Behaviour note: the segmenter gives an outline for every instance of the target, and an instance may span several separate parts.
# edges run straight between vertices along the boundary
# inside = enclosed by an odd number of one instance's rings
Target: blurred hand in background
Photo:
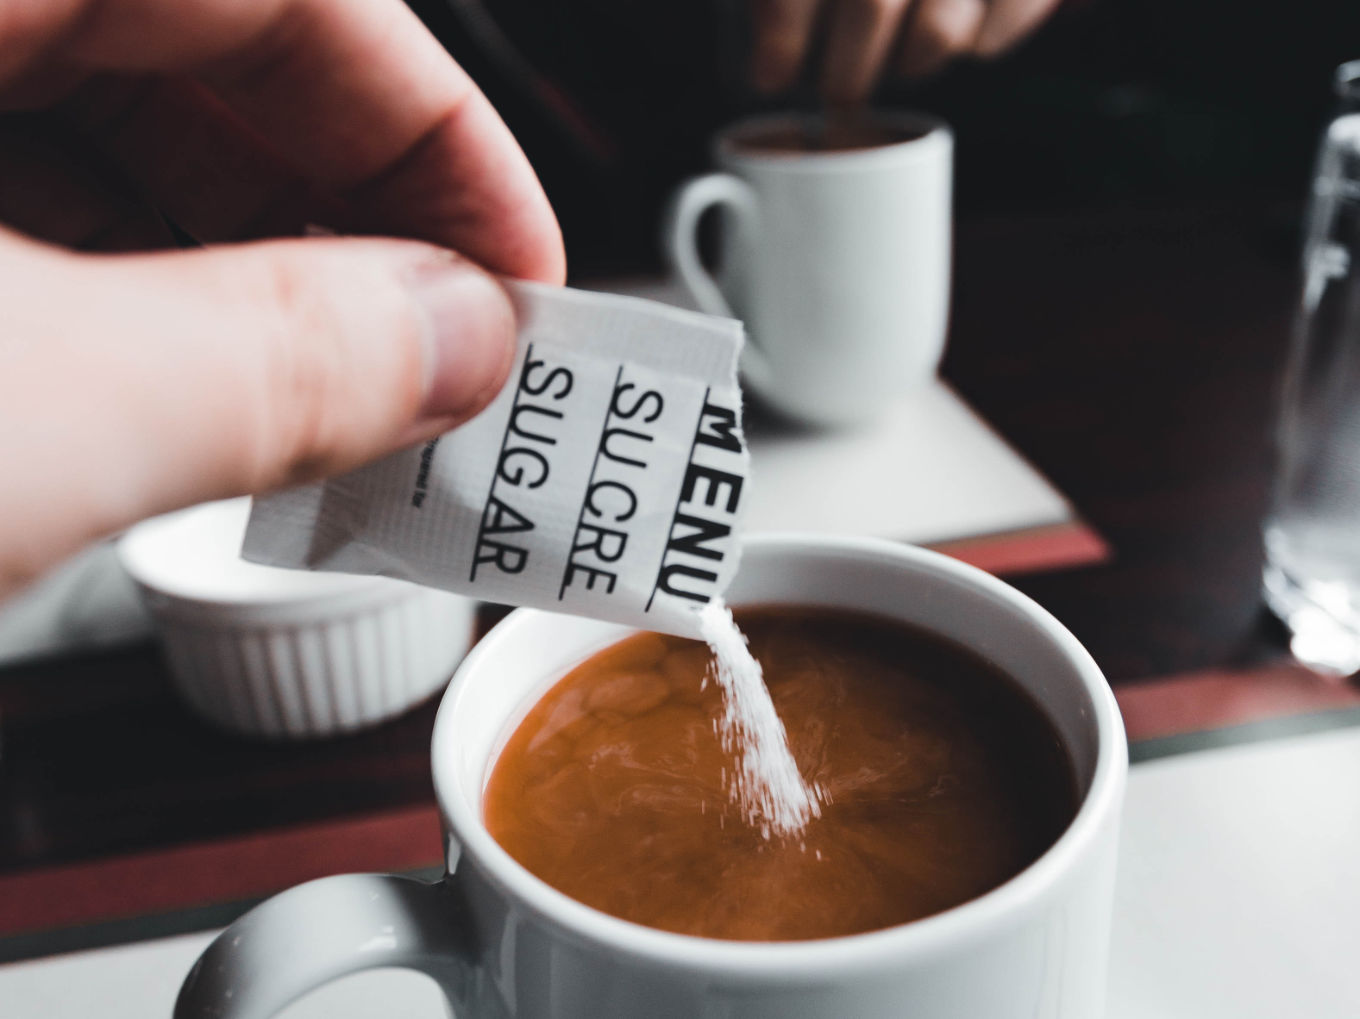
[[[774,93],[792,85],[814,54],[819,54],[818,75],[822,92],[833,104],[852,105],[863,102],[884,75],[922,76],[933,73],[955,58],[966,56],[990,57],[1000,53],[1024,38],[1056,8],[1062,0],[751,0],[754,38],[752,77],[759,90]]]
[[[560,283],[565,273],[561,233],[529,163],[485,97],[399,0],[0,0],[0,224],[0,309],[0,595],[17,588],[82,543],[149,515],[203,500],[267,489],[337,471],[439,433],[476,414],[502,386],[513,354],[514,314],[507,296],[488,271]],[[258,240],[296,234],[304,222],[407,239]],[[167,220],[208,250],[145,253],[174,244]]]

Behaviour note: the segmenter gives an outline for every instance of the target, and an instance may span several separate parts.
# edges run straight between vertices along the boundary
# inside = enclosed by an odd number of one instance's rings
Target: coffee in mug
[[[825,609],[774,607],[743,610],[736,615],[764,674],[803,776],[821,797],[821,812],[794,836],[769,837],[746,819],[730,794],[734,761],[720,743],[716,723],[723,709],[716,683],[706,679],[711,653],[701,642],[641,633],[599,652],[565,676],[534,704],[509,738],[492,771],[482,806],[488,831],[524,867],[554,888],[596,909],[649,927],[708,938],[773,941],[826,938],[885,928],[941,912],[1001,885],[1037,859],[1060,835],[1077,811],[1074,769],[1047,717],[1015,682],[973,652],[909,626],[873,615]]]
[[[923,137],[927,132],[922,128],[862,121],[857,118],[830,118],[823,121],[762,124],[732,134],[731,143],[736,150],[769,153],[846,152],[902,143]]]

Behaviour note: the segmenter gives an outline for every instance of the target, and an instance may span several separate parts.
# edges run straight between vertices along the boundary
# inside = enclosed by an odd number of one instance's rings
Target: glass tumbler
[[[1360,670],[1360,61],[1352,61],[1337,70],[1338,107],[1323,136],[1315,170],[1304,245],[1302,291],[1284,379],[1277,427],[1278,471],[1271,509],[1265,525],[1266,562],[1263,587],[1268,605],[1288,627],[1293,655],[1318,670],[1344,676]]]

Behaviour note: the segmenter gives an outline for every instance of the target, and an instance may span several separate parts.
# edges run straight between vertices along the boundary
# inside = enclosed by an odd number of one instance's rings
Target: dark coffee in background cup
[[[1077,797],[1072,766],[1048,718],[1012,680],[971,652],[908,626],[866,615],[825,609],[767,608],[739,611],[736,618],[760,661],[801,771],[827,794],[822,813],[798,839],[769,841],[744,821],[728,796],[725,770],[732,765],[714,732],[721,705],[716,685],[704,679],[710,653],[703,644],[651,634],[636,635],[593,656],[550,689],[519,724],[494,765],[483,802],[486,827],[511,856],[547,883],[593,908],[652,927],[705,937],[745,940],[796,940],[844,935],[896,925],[950,908],[1000,885],[1034,861],[1055,841],[1076,813]]]
[[[923,137],[927,132],[921,129],[910,129],[897,125],[857,120],[819,119],[802,122],[784,122],[756,127],[735,134],[731,140],[739,149],[754,152],[789,153],[836,152],[875,148],[914,140]]]

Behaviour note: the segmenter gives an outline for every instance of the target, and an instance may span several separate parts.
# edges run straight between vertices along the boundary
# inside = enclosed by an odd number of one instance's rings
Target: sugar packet
[[[245,535],[243,557],[266,565],[396,577],[490,601],[584,615],[689,637],[698,636],[698,609],[723,592],[736,569],[749,462],[741,428],[741,404],[735,369],[743,335],[740,323],[633,298],[520,282],[508,282],[519,325],[518,352],[509,382],[485,411],[456,430],[345,475],[256,499]]]

